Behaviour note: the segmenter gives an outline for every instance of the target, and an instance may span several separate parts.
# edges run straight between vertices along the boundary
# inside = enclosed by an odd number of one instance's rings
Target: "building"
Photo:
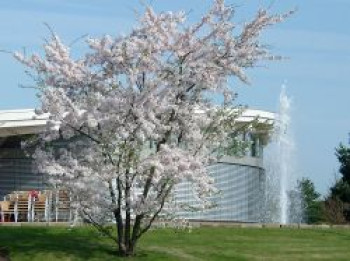
[[[241,222],[259,222],[261,219],[262,207],[265,191],[265,172],[263,162],[263,151],[269,140],[269,135],[274,119],[274,114],[269,112],[257,110],[246,110],[238,120],[238,124],[244,124],[258,118],[258,123],[252,131],[243,135],[242,139],[250,141],[251,145],[246,154],[242,157],[225,156],[218,162],[208,167],[211,175],[214,179],[215,185],[219,191],[211,199],[215,207],[201,211],[185,212],[180,212],[179,215],[182,218],[195,220],[218,221]],[[187,182],[183,182],[176,187],[176,199],[177,203],[188,203],[195,204],[195,199],[192,192],[191,184]]]
[[[47,116],[39,117],[35,115],[34,110],[28,109],[26,110],[18,110],[0,111],[0,200],[6,195],[13,191],[38,190],[42,190],[44,187],[43,175],[38,173],[32,163],[32,161],[21,148],[21,143],[32,136],[45,130]]]
[[[217,163],[208,167],[217,187],[220,192],[212,197],[215,207],[204,211],[194,212],[178,212],[179,217],[190,219],[221,221],[254,222],[259,221],[261,199],[264,194],[264,187],[265,177],[263,165],[263,148],[268,143],[269,131],[274,119],[274,113],[256,110],[246,110],[237,122],[244,124],[258,118],[258,123],[252,131],[243,135],[241,139],[250,139],[251,147],[245,156],[239,158],[230,156],[225,156]],[[38,173],[34,166],[32,160],[21,148],[21,143],[33,136],[45,130],[48,115],[37,116],[33,109],[19,110],[0,111],[0,201],[9,194],[16,198],[12,201],[19,202],[19,196],[10,194],[16,191],[44,191],[48,188],[45,182],[45,174]],[[67,218],[71,215],[67,206],[63,210],[59,207],[69,199],[60,192],[54,194],[45,194],[42,203],[44,209],[51,208],[55,209],[53,217],[43,210],[45,218],[59,220]],[[176,203],[187,203],[195,201],[190,184],[185,182],[176,186]],[[27,220],[34,220],[34,215],[29,216],[30,203],[24,204],[22,211],[27,212]],[[9,211],[17,211],[16,221],[18,218],[21,206],[18,202]],[[37,206],[41,202],[38,198]]]

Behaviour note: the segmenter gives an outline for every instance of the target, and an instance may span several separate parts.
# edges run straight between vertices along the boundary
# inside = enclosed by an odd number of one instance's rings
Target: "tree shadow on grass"
[[[117,256],[116,249],[112,242],[101,236],[95,231],[91,229],[70,229],[66,228],[38,227],[0,227],[0,238],[1,246],[5,247],[9,249],[11,258],[15,260],[17,256],[21,256],[21,260],[40,260],[38,257],[48,255],[59,258],[57,260],[65,260],[64,258],[70,258],[66,260],[107,260]]]
[[[0,261],[6,261],[10,260],[9,257],[9,249],[5,247],[0,246]]]

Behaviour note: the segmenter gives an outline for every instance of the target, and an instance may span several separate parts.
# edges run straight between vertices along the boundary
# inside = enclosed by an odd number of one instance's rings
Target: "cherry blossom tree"
[[[215,189],[205,166],[240,143],[236,136],[239,131],[236,121],[242,109],[232,109],[235,94],[228,85],[228,80],[233,77],[247,83],[246,69],[254,67],[261,61],[277,59],[259,40],[260,33],[266,28],[281,21],[288,15],[270,15],[264,10],[258,11],[252,21],[243,25],[233,23],[234,7],[225,5],[223,0],[215,0],[211,9],[196,23],[189,25],[183,12],[174,13],[170,12],[155,13],[150,7],[146,9],[137,26],[127,35],[114,38],[109,36],[87,40],[89,51],[80,58],[73,58],[69,49],[55,33],[44,45],[44,55],[33,54],[29,57],[17,52],[14,56],[35,74],[42,107],[36,113],[49,113],[50,119],[47,124],[47,131],[40,136],[41,144],[36,150],[34,157],[41,172],[47,173],[50,182],[70,192],[73,205],[82,216],[115,241],[122,256],[132,255],[139,238],[148,231],[154,221],[160,216],[180,208],[173,199],[175,185],[184,180],[191,181],[196,200],[196,208],[204,208],[210,205],[208,197]],[[117,235],[106,229],[104,224],[113,220],[116,224]],[[65,141],[65,146],[54,145],[58,141]]]

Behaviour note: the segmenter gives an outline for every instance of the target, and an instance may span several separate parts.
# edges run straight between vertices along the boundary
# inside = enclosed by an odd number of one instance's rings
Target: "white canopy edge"
[[[45,130],[47,121],[49,116],[48,114],[37,115],[34,109],[21,109],[19,110],[0,110],[0,137],[12,136],[17,135],[32,134],[39,133]]]
[[[3,137],[17,135],[32,134],[39,133],[45,130],[47,121],[50,115],[47,114],[37,115],[34,109],[20,109],[18,110],[0,110],[0,137]],[[272,124],[276,118],[274,113],[261,110],[251,109],[246,109],[242,114],[237,121],[239,122],[246,123],[251,121],[257,118],[260,123],[267,124]]]

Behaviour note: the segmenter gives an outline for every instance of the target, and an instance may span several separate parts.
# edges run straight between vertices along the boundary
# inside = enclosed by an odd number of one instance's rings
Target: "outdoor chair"
[[[42,194],[40,194],[36,200],[34,206],[34,213],[35,211],[34,217],[34,221],[41,221],[45,219],[46,203],[46,195]]]
[[[3,222],[7,222],[11,221],[11,217],[14,213],[10,208],[11,202],[9,201],[0,201],[0,221]]]

